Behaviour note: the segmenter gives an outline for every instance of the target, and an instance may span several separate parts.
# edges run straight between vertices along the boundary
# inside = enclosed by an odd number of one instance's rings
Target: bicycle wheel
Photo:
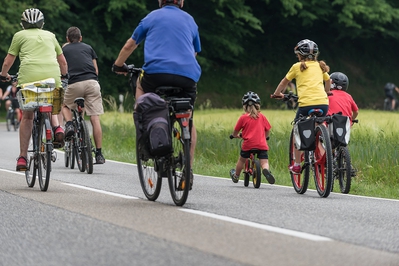
[[[260,187],[262,174],[259,160],[255,159],[253,159],[252,162],[252,176],[254,188],[258,188]]]
[[[39,146],[38,161],[38,175],[39,183],[41,191],[47,191],[50,179],[51,167],[51,159],[53,147],[51,133],[50,134],[50,138],[47,137],[46,131],[52,132],[52,128],[50,122],[48,118],[48,114],[42,114],[41,121],[39,128],[39,135],[38,142]]]
[[[71,155],[71,148],[70,141],[65,141],[64,150],[64,161],[65,167],[67,167],[68,168],[70,163]]]
[[[250,172],[251,165],[250,160],[251,159],[247,159],[245,162],[244,169],[245,169],[244,174],[244,186],[247,187],[248,187],[251,173]]]
[[[6,123],[7,131],[10,131],[11,130],[12,122],[11,117],[12,119],[10,110],[7,110],[6,119]]]
[[[183,127],[180,121],[174,121],[172,125],[173,154],[171,160],[171,168],[168,172],[168,177],[169,187],[172,198],[174,202],[177,206],[183,206],[187,199],[190,188],[190,178],[191,174],[190,157],[190,140],[184,136],[189,133],[188,131],[188,126]]]
[[[69,159],[70,161],[69,163],[70,169],[74,169],[75,165],[75,156],[76,158],[74,150],[75,145],[74,143],[74,139],[73,137],[70,141],[70,155]]]
[[[93,174],[93,161],[92,146],[90,138],[90,134],[85,121],[83,120],[81,124],[82,126],[82,139],[83,143],[82,150],[82,154],[84,158],[86,172],[89,174]]]
[[[80,172],[84,172],[86,169],[86,161],[85,163],[86,156],[84,156],[83,149],[84,144],[83,143],[82,128],[80,124],[81,123],[76,122],[75,127],[78,130],[75,132],[74,139],[74,144],[73,148],[75,155],[77,165]]]
[[[337,159],[338,177],[340,188],[341,193],[348,194],[350,190],[351,184],[351,160],[349,151],[347,147],[339,147],[338,153],[337,155]]]
[[[140,182],[143,192],[148,200],[155,201],[158,197],[160,193],[162,185],[162,177],[158,175],[158,171],[156,171],[160,168],[156,166],[155,160],[144,155],[141,151],[141,146],[136,138],[136,154],[138,174]]]
[[[318,125],[315,129],[316,148],[315,148],[312,168],[316,187],[318,194],[322,197],[328,197],[331,191],[333,179],[333,168],[332,170],[333,162],[331,144],[328,132],[324,125]]]
[[[26,180],[28,185],[28,187],[34,187],[36,179],[37,171],[38,167],[37,166],[37,160],[35,160],[35,147],[37,147],[36,140],[37,142],[37,132],[36,130],[37,126],[34,119],[32,133],[29,144],[28,148],[28,152],[27,156],[28,160],[28,169],[25,173]]]
[[[301,174],[293,174],[291,171],[290,174],[291,180],[295,191],[299,194],[303,194],[307,191],[309,180],[309,172],[310,174],[309,165],[309,151],[305,151],[301,153],[301,161],[303,169]],[[295,151],[294,140],[293,131],[291,131],[290,139],[289,152],[289,166],[290,166],[294,165],[295,159]]]

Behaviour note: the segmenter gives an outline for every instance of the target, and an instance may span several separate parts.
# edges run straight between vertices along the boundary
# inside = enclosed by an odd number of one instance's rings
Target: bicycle
[[[72,109],[73,117],[72,121],[75,129],[74,135],[69,139],[65,142],[64,151],[65,151],[64,156],[65,165],[67,168],[69,164],[72,170],[74,167],[75,157],[78,168],[82,173],[86,171],[89,175],[93,173],[93,147],[91,142],[90,135],[87,125],[84,119],[84,105],[85,99],[81,97],[74,99],[74,103],[76,104],[76,109]]]
[[[344,194],[348,194],[350,190],[351,185],[352,177],[356,176],[356,169],[353,168],[351,162],[351,158],[348,146],[347,145],[349,142],[350,131],[349,124],[347,130],[344,129],[345,125],[334,125],[333,117],[341,114],[333,114],[327,122],[330,128],[332,123],[332,127],[334,131],[337,128],[346,135],[344,141],[341,141],[334,137],[334,134],[330,134],[332,142],[333,156],[333,179],[332,186],[331,190],[333,191],[334,185],[334,181],[337,180],[339,181],[340,192]],[[352,123],[358,123],[358,120],[352,120]]]
[[[33,125],[31,139],[31,144],[32,144],[28,150],[28,167],[25,173],[26,180],[29,187],[33,187],[35,185],[36,177],[38,178],[41,191],[47,191],[50,179],[50,175],[52,168],[51,163],[56,161],[57,156],[54,150],[53,139],[53,132],[51,124],[51,115],[53,108],[53,102],[56,98],[55,95],[55,80],[52,78],[44,80],[20,85],[20,89],[17,93],[17,98],[22,111],[33,111],[34,113]],[[17,78],[17,76],[12,76],[13,78]]]
[[[261,183],[262,173],[260,164],[259,160],[255,158],[255,154],[256,154],[260,151],[257,149],[252,149],[250,153],[250,157],[245,161],[243,172],[244,174],[244,187],[248,187],[250,179],[251,176],[254,188],[259,188]],[[235,137],[231,134],[228,138],[232,139]]]
[[[173,96],[181,91],[183,88],[163,86],[156,89],[156,93],[160,96],[167,102],[169,113],[169,128],[172,138],[173,151],[165,156],[158,157],[149,155],[146,150],[136,137],[136,155],[139,179],[143,192],[148,200],[155,201],[158,197],[160,193],[162,184],[162,178],[167,178],[172,199],[177,206],[183,206],[187,200],[190,188],[190,180],[192,172],[190,158],[190,146],[191,138],[190,131],[191,125],[190,118],[193,107],[190,103],[190,98],[177,98]],[[135,65],[128,65],[129,84],[135,92],[137,76],[141,73],[142,69],[133,67]]]
[[[328,117],[320,117],[323,113],[321,109],[313,109],[309,111],[308,116],[299,118],[298,120],[294,121],[294,126],[290,134],[289,151],[289,167],[293,165],[295,161],[295,147],[298,146],[298,137],[295,126],[304,121],[310,121],[314,126],[308,129],[308,133],[315,137],[311,139],[311,147],[303,151],[301,154],[301,174],[295,174],[290,171],[291,180],[295,191],[299,194],[303,194],[307,191],[309,180],[310,170],[312,170],[315,183],[316,189],[320,197],[328,197],[331,191],[333,179],[333,161],[330,137],[324,122],[328,120]],[[298,96],[291,93],[284,95],[283,102],[292,99],[298,100]]]
[[[17,131],[19,127],[19,122],[21,121],[18,121],[17,114],[16,110],[13,107],[13,105],[12,102],[8,108],[6,115],[6,121],[7,131],[11,131],[11,128],[14,128],[14,131]],[[9,100],[12,101],[14,100],[10,97],[8,97],[3,100],[5,101]]]

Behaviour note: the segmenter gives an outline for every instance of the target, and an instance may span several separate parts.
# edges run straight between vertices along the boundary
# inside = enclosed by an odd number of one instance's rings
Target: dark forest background
[[[349,91],[361,108],[382,108],[384,96],[383,87],[387,80],[399,84],[398,66],[399,60],[399,1],[394,0],[217,0],[186,0],[183,10],[191,14],[198,24],[202,43],[202,51],[198,56],[203,72],[198,88],[198,97],[197,106],[202,107],[239,107],[242,94],[251,89],[261,94],[263,107],[274,107],[278,103],[268,98],[290,67],[296,60],[293,49],[297,42],[306,38],[313,40],[319,45],[320,53],[319,59],[327,62],[331,69],[330,73],[337,71],[345,72],[350,80]],[[130,91],[126,77],[118,76],[111,72],[111,67],[121,48],[141,19],[147,14],[158,7],[158,0],[46,0],[38,1],[16,0],[0,0],[0,58],[4,58],[14,33],[22,28],[19,25],[21,14],[26,8],[33,7],[39,8],[45,15],[45,29],[55,33],[61,45],[65,42],[65,34],[68,27],[77,26],[82,30],[83,40],[94,48],[99,58],[100,80],[104,97],[112,96],[116,98],[119,93],[125,94]],[[140,67],[143,63],[143,44],[133,54],[127,62]],[[17,73],[18,61],[9,73]]]

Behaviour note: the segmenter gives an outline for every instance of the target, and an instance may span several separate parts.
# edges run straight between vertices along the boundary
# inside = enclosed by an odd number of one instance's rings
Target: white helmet
[[[38,9],[34,8],[29,8],[31,9],[27,9],[22,13],[21,18],[21,25],[24,29],[37,28],[41,29],[43,27],[44,23],[44,16],[42,12]]]

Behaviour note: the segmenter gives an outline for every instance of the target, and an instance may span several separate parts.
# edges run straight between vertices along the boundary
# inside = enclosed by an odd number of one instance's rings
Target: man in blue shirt
[[[144,59],[143,72],[139,77],[137,81],[136,100],[145,93],[154,92],[157,87],[162,86],[174,86],[183,88],[183,92],[175,96],[180,97],[191,98],[191,105],[194,106],[197,92],[197,83],[201,74],[201,68],[196,59],[197,53],[201,51],[200,39],[197,25],[192,16],[182,10],[184,0],[158,0],[160,9],[154,10],[141,20],[130,38],[126,41],[113,65],[113,71],[119,74],[127,72],[127,67],[125,63],[127,59],[143,40],[144,42]],[[197,136],[195,126],[192,123],[191,138],[191,148],[190,153],[192,166]]]

